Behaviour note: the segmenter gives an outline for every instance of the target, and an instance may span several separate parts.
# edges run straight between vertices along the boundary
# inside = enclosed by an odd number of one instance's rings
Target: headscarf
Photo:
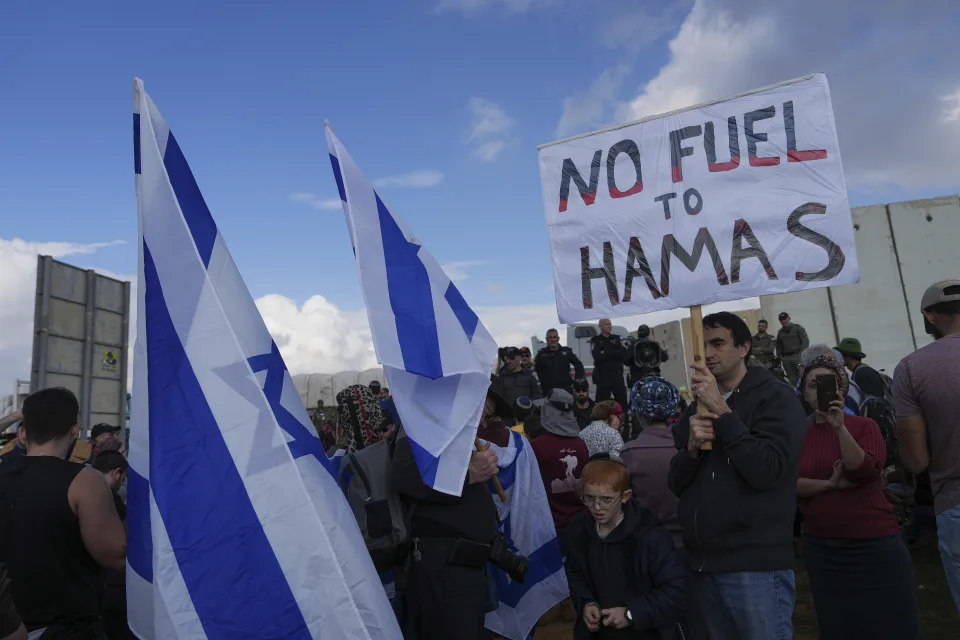
[[[837,378],[837,388],[842,392],[842,396],[846,398],[849,388],[849,380],[844,365],[832,358],[827,356],[818,356],[811,361],[805,366],[802,374],[799,380],[798,389],[801,397],[804,397],[805,386],[807,377],[810,371],[820,368],[828,369]]]
[[[336,399],[338,406],[337,444],[343,446],[349,454],[379,441],[388,425],[378,400],[367,386],[359,385],[352,385],[338,392]]]
[[[641,416],[653,421],[664,422],[671,418],[676,416],[681,398],[678,389],[670,382],[659,376],[649,376],[635,383],[631,391],[631,406],[634,414]]]

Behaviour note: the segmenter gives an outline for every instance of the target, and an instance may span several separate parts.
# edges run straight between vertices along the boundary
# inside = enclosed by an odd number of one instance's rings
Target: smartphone
[[[818,410],[825,412],[829,411],[831,403],[838,399],[837,381],[835,376],[831,374],[822,374],[816,376],[816,382]]]

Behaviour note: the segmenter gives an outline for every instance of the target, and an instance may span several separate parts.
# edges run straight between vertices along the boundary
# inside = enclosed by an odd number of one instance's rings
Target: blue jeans
[[[696,637],[708,637],[712,640],[793,640],[792,620],[795,597],[795,576],[793,570],[767,571],[722,573],[695,573],[693,587],[693,606],[690,623]]]
[[[936,518],[940,552],[943,565],[956,608],[960,613],[960,504],[938,514]]]

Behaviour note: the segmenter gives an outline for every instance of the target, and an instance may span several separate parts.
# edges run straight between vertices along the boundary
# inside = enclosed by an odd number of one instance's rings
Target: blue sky
[[[17,124],[5,132],[0,166],[6,185],[0,194],[5,237],[85,243],[122,239],[128,244],[99,251],[88,262],[117,273],[134,273],[136,224],[131,155],[131,80],[139,75],[182,144],[211,209],[255,297],[275,292],[302,301],[317,292],[350,309],[361,304],[342,212],[318,210],[294,201],[290,194],[311,193],[320,199],[337,198],[323,139],[323,118],[329,119],[363,169],[374,178],[424,171],[442,172],[442,182],[430,188],[383,187],[384,194],[441,262],[476,262],[462,287],[475,305],[552,301],[535,145],[552,140],[564,97],[578,89],[609,53],[573,14],[436,11],[432,2],[278,3],[201,3],[176,1],[110,10],[105,3],[62,3],[56,12],[37,3],[6,4],[0,34],[3,60],[0,81],[8,98],[0,106],[1,121]],[[499,106],[513,126],[497,135],[470,141],[473,97]],[[503,139],[506,143],[496,161],[485,162],[471,153],[480,143]],[[654,72],[666,59],[662,50],[639,74]]]
[[[573,134],[823,70],[830,80],[852,205],[952,194],[960,190],[960,40],[960,4],[934,0],[909,8],[858,0],[841,4],[815,0],[794,7],[755,0],[410,0],[403,2],[249,2],[79,3],[13,1],[0,3],[0,241],[77,244],[71,262],[129,276],[136,271],[136,211],[132,165],[132,79],[138,75],[175,133],[253,296],[279,295],[298,314],[310,296],[323,295],[330,307],[316,313],[354,312],[363,308],[342,211],[322,207],[337,195],[323,138],[323,120],[328,118],[356,161],[374,179],[392,178],[380,191],[440,262],[447,264],[469,302],[515,321],[493,333],[515,343],[556,319],[535,145]],[[7,272],[28,283],[18,289],[19,316],[0,309],[0,322],[28,342],[33,276]],[[338,358],[318,346],[310,357],[356,367],[370,360]],[[116,240],[126,243],[93,249],[86,245]],[[0,276],[0,307],[9,307],[4,287]]]

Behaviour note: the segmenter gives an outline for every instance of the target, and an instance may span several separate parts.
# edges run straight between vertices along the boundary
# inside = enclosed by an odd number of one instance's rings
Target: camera
[[[510,550],[505,538],[501,535],[497,535],[491,543],[490,560],[493,564],[508,574],[512,580],[519,583],[523,583],[525,574],[528,568],[528,558],[522,555],[516,554]]]

